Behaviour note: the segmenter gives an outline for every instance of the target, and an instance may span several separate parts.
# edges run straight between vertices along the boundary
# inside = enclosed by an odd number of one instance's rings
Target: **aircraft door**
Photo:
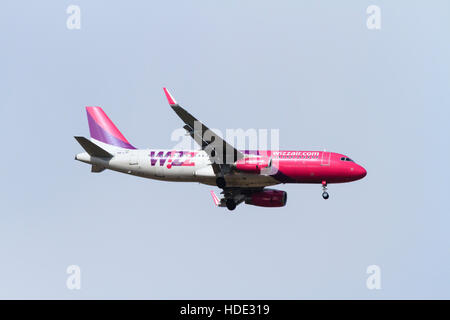
[[[323,151],[322,154],[321,165],[324,166],[330,166],[330,164],[331,152],[329,152]]]
[[[139,155],[138,153],[134,151],[135,152],[130,152],[129,163],[130,166],[132,166],[132,168],[139,168]]]

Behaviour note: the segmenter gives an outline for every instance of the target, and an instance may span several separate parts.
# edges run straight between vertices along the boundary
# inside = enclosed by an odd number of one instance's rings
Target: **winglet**
[[[210,190],[212,191],[210,191],[213,199],[213,201],[216,206],[219,206],[220,201],[216,195],[215,195],[214,191]]]
[[[164,87],[163,89],[169,104],[172,106],[177,104],[175,100],[171,95],[168,90]]]

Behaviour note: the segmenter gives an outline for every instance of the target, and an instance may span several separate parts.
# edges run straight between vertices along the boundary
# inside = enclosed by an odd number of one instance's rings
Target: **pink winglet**
[[[212,191],[210,191],[215,205],[218,206],[220,202],[220,201],[216,195],[215,195],[214,191],[210,190]]]
[[[166,88],[163,88],[165,94],[169,104],[171,105],[175,105],[177,104],[175,100],[173,98],[169,92]]]

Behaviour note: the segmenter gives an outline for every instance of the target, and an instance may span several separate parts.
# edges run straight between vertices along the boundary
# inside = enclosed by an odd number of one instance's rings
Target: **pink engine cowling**
[[[263,157],[248,157],[237,161],[235,164],[235,168],[239,171],[250,173],[260,173],[262,168],[266,168],[270,166],[270,159]]]
[[[265,190],[251,194],[245,201],[246,205],[247,204],[264,207],[281,207],[286,205],[287,199],[287,193],[284,191],[273,189],[265,189]]]

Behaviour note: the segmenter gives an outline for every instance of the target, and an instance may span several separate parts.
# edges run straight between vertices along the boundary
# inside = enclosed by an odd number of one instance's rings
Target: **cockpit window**
[[[346,161],[355,162],[353,160],[347,157],[341,157],[340,161],[341,160],[342,161]]]

